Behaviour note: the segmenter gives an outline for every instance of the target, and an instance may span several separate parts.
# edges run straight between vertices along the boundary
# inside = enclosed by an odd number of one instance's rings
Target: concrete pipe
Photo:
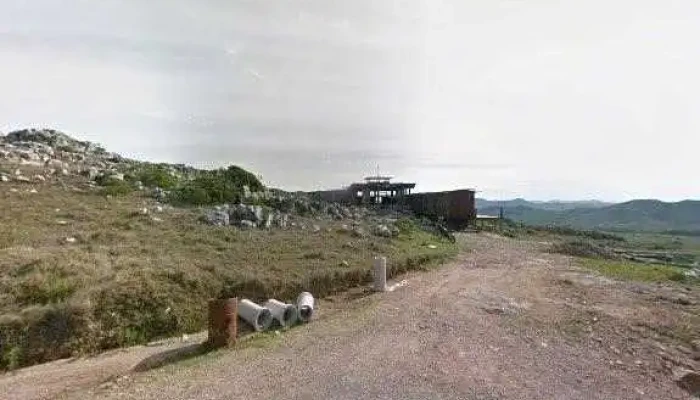
[[[386,292],[387,283],[386,273],[387,261],[386,257],[375,257],[374,264],[374,274],[373,272],[374,280],[374,290],[380,292]]]
[[[297,307],[299,320],[303,322],[308,322],[312,317],[314,310],[314,306],[315,300],[311,293],[307,292],[302,292],[297,299]]]
[[[271,312],[273,316],[279,323],[281,327],[285,327],[293,325],[298,320],[298,314],[296,306],[289,304],[273,299],[269,299],[264,305],[264,307],[268,308]]]
[[[271,311],[267,308],[261,306],[247,299],[242,299],[238,305],[238,314],[242,319],[250,324],[257,331],[263,331],[268,329],[271,325],[273,321],[273,317]]]

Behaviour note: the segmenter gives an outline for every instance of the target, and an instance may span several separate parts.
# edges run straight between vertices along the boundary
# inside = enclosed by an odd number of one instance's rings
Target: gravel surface
[[[408,285],[390,293],[359,296],[356,292],[321,302],[318,317],[313,323],[230,350],[189,360],[146,373],[128,375],[97,386],[88,387],[66,383],[59,398],[82,399],[444,399],[691,399],[688,394],[676,386],[652,342],[626,328],[635,310],[652,310],[656,303],[647,304],[644,295],[621,284],[591,275],[572,266],[569,258],[539,252],[537,244],[483,235],[465,235],[461,239],[472,251],[463,253],[457,262],[434,271],[407,275]],[[6,377],[0,380],[0,388],[11,383]],[[615,291],[614,303],[606,299]]]

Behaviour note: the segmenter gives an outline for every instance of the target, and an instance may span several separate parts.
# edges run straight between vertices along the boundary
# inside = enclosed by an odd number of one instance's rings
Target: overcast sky
[[[627,200],[633,198],[700,199],[700,2],[665,0],[566,1],[544,0],[209,0],[1,0],[0,5],[0,132],[26,127],[52,127],[132,157],[209,167],[237,164],[257,172],[270,185],[291,189],[337,188],[378,170],[404,181],[416,181],[421,191],[474,187],[490,198]]]

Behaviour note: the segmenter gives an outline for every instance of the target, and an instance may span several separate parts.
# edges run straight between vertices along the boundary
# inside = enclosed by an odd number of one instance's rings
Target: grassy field
[[[605,276],[620,280],[646,282],[664,283],[665,282],[675,282],[693,284],[700,284],[700,280],[691,278],[684,275],[685,269],[671,266],[655,265],[650,265],[624,261],[620,261],[596,259],[581,259],[581,263],[584,267],[598,272]]]
[[[13,368],[72,355],[145,342],[159,337],[197,331],[205,327],[206,306],[208,298],[236,296],[260,300],[269,298],[292,299],[302,290],[309,290],[320,297],[371,281],[371,262],[375,255],[388,255],[390,275],[440,262],[457,253],[455,245],[407,224],[398,238],[393,239],[370,236],[357,237],[338,229],[343,222],[295,218],[296,224],[320,225],[320,232],[297,228],[274,231],[254,230],[244,231],[231,228],[206,226],[197,220],[202,211],[196,209],[170,208],[156,213],[154,201],[134,193],[125,196],[106,197],[91,191],[77,192],[61,186],[37,185],[38,193],[29,193],[26,186],[17,186],[20,192],[11,192],[5,185],[0,192],[0,336],[1,343],[0,368]]]

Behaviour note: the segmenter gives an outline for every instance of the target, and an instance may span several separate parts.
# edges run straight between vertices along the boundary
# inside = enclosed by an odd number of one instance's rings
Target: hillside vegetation
[[[390,276],[444,260],[456,253],[455,245],[435,235],[418,222],[406,217],[376,215],[366,210],[340,208],[280,191],[268,190],[250,172],[234,167],[206,172],[183,166],[144,163],[124,159],[86,142],[80,142],[56,131],[26,131],[0,138],[0,296],[0,369],[11,369],[74,355],[147,342],[156,338],[201,330],[206,326],[206,305],[209,298],[237,296],[260,300],[270,298],[291,299],[304,289],[321,296],[368,282],[374,255],[388,255]]]

